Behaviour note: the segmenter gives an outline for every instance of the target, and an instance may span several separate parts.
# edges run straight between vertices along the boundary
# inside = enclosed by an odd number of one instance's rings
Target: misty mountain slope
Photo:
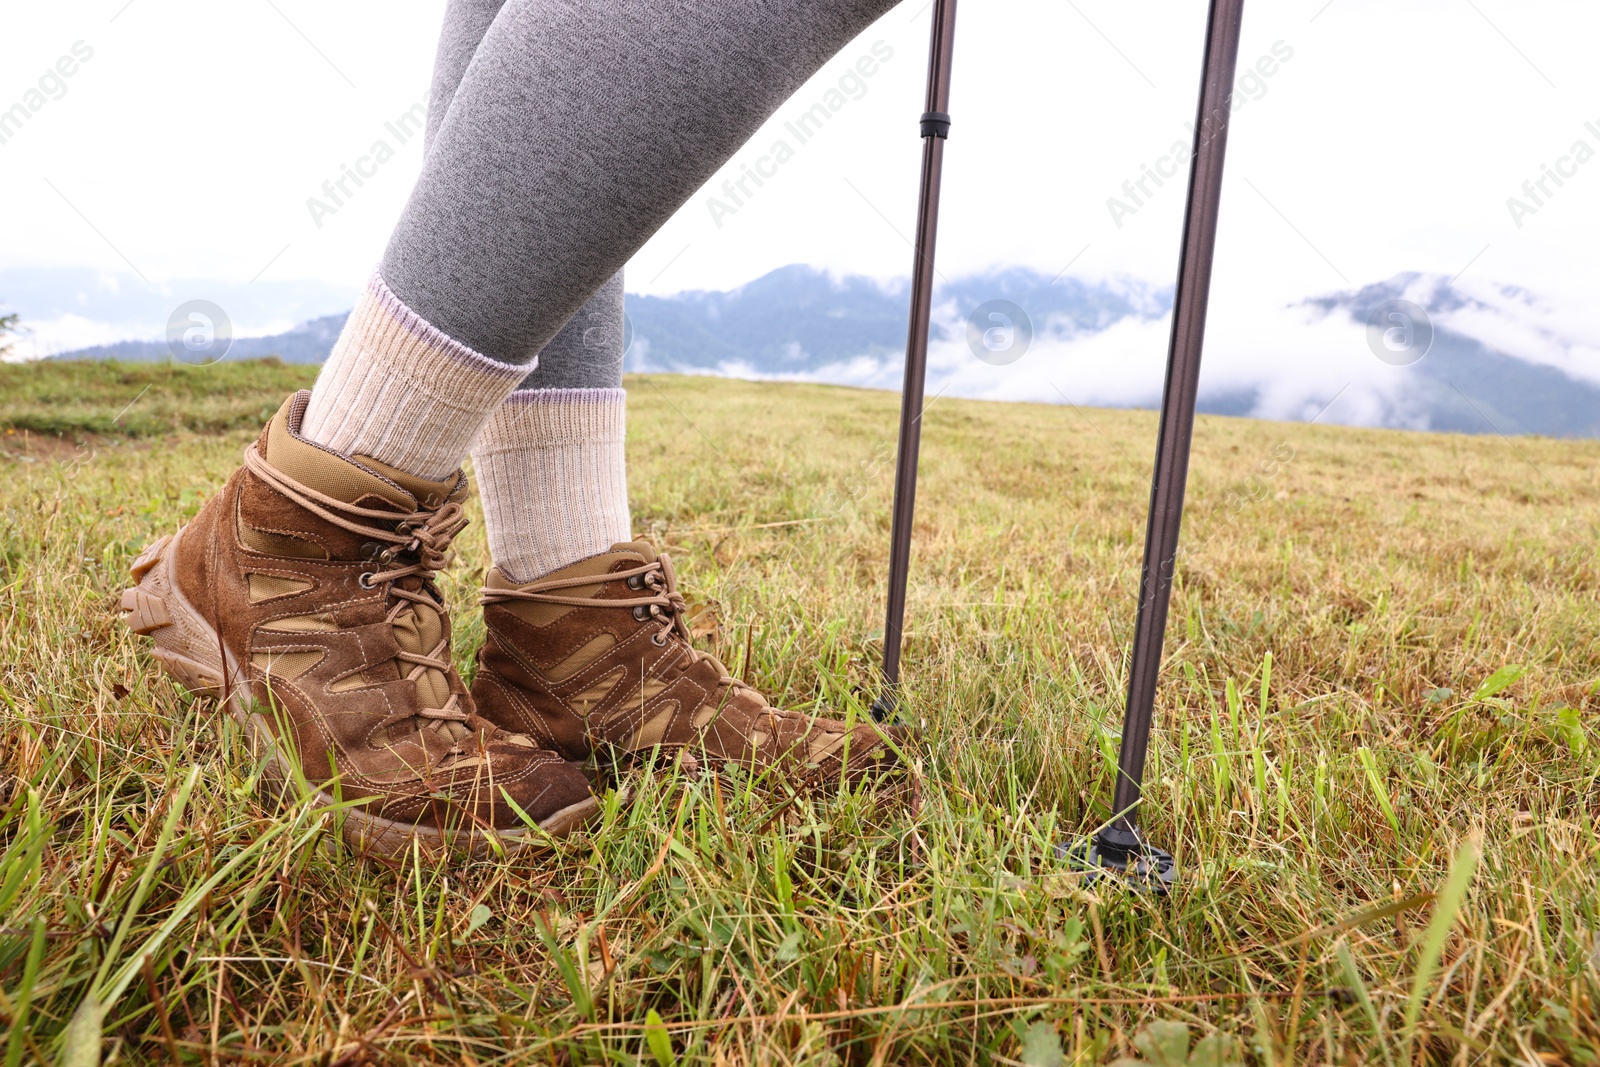
[[[1426,418],[1425,429],[1476,433],[1537,434],[1561,437],[1600,437],[1600,363],[1584,358],[1585,342],[1542,323],[1538,300],[1515,286],[1494,286],[1482,293],[1463,292],[1439,277],[1408,273],[1349,292],[1307,300],[1306,304],[1364,327],[1375,310],[1394,300],[1410,300],[1427,310],[1433,331],[1432,347],[1415,363],[1397,370],[1411,379],[1401,394],[1401,406]],[[1513,356],[1466,330],[1490,334],[1512,332],[1522,335],[1521,353]],[[1588,368],[1592,377],[1575,376],[1562,366],[1581,372]]]
[[[1483,433],[1600,437],[1600,338],[1590,338],[1584,319],[1511,285],[1460,286],[1438,276],[1409,273],[1368,285],[1264,308],[1254,293],[1213,301],[1199,395],[1202,412],[1271,419]],[[928,369],[928,395],[1118,407],[1150,407],[1159,403],[1170,322],[1171,291],[1124,279],[1095,282],[1012,268],[942,281],[935,289]],[[887,389],[900,388],[908,308],[906,282],[885,283],[796,265],[782,268],[731,291],[628,297],[627,369],[823,382]],[[319,316],[279,334],[234,339],[228,359],[276,355],[288,362],[318,363],[330,350],[348,313]],[[1423,357],[1400,365],[1376,351],[1368,321],[1394,300],[1411,301],[1433,340]],[[117,342],[66,354],[75,358],[170,359],[165,340]]]
[[[731,292],[696,291],[665,297],[628,295],[627,305],[631,328],[628,370],[714,371],[724,367],[745,366],[762,373],[814,370],[833,362],[861,355],[884,356],[899,352],[904,345],[907,313],[906,298],[859,276],[836,281],[803,265],[783,267]]]
[[[1578,381],[1551,367],[1532,364],[1498,353],[1475,339],[1440,330],[1431,353],[1417,366],[1426,383],[1418,387],[1418,399],[1430,410],[1429,430],[1483,432],[1487,429],[1508,434],[1534,433],[1559,437],[1600,437],[1600,388]]]
[[[262,337],[235,338],[228,350],[226,359],[241,360],[274,356],[288,363],[314,364],[322,362],[331,351],[348,317],[349,311],[317,318],[301,324],[286,332]],[[123,341],[69,352],[57,358],[72,359],[113,359],[131,361],[162,361],[173,358],[166,341]]]
[[[277,335],[313,319],[348,311],[359,292],[358,286],[338,286],[316,281],[260,278],[252,282],[181,279],[152,283],[133,275],[79,268],[0,269],[0,299],[8,310],[19,312],[26,332],[19,340],[19,354],[32,358],[62,355],[78,356],[92,347],[111,347],[131,339],[150,340],[162,337],[175,310],[188,301],[205,300],[221,308],[235,337]],[[150,353],[166,359],[165,344]],[[117,358],[151,358],[143,355],[124,355]]]
[[[906,338],[910,294],[904,280],[888,286],[860,277],[839,278],[806,266],[792,264],[729,292],[687,292],[668,297],[628,296],[632,332],[627,367],[631,370],[743,373],[749,376],[827,376],[830,368],[853,366],[860,377],[862,364],[875,364],[890,377],[898,374]],[[934,290],[933,341],[966,344],[967,318],[978,308],[1000,300],[1020,307],[1035,337],[1065,340],[1100,331],[1128,317],[1159,318],[1170,308],[1170,291],[1087,283],[1076,278],[1054,278],[1020,267],[943,281]],[[845,377],[848,384],[888,384]]]

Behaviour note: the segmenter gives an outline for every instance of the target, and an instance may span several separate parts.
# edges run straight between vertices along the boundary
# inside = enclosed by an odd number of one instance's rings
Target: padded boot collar
[[[377,497],[404,511],[430,510],[451,501],[459,501],[465,498],[468,484],[461,470],[440,481],[425,480],[364,456],[348,457],[300,436],[301,421],[310,398],[309,390],[301,390],[288,398],[266,428],[262,453],[269,464],[289,477],[324,494],[352,504],[366,497]]]

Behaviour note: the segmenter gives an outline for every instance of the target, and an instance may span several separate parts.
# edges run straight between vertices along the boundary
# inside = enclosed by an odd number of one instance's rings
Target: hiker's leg
[[[800,0],[786,5],[730,0],[507,0],[469,62],[382,263],[318,381],[305,425],[318,442],[428,474],[450,468],[563,325],[810,74],[890,6],[892,0]],[[608,351],[600,361],[576,358],[551,388],[616,389],[620,364]],[[552,351],[543,373],[555,377],[561,360]]]
[[[622,282],[620,269],[539,352],[532,370],[519,385],[517,390],[620,388],[623,332]],[[424,140],[425,151],[430,151],[448,114],[467,68],[506,0],[449,0],[436,54]]]
[[[623,277],[620,271],[595,292],[540,351],[533,369],[488,421],[472,451],[494,565],[525,580],[602,551],[630,536],[624,449],[625,395],[621,387],[624,324]],[[435,62],[425,144],[431,147],[470,61],[505,0],[449,0]]]
[[[424,138],[425,153],[431,149],[471,59],[506,0],[448,0],[436,52],[431,82]]]
[[[625,396],[621,380],[624,322],[623,278],[620,271],[591,296],[540,353],[538,366],[493,414],[471,450],[493,564],[515,580],[526,582],[631,538],[625,457]]]
[[[720,663],[689,650],[665,612],[639,617],[638,596],[678,604],[670,565],[642,543],[611,546],[627,539],[629,528],[623,460],[623,396],[620,386],[624,318],[621,277],[614,274],[539,352],[537,368],[495,413],[472,450],[495,564],[488,579],[485,641],[473,693],[480,712],[504,728],[524,731],[572,760],[586,757],[597,740],[607,759],[628,760],[636,753],[682,749],[693,758],[785,769],[813,781],[859,777],[894,762],[894,754],[876,728],[775,711],[754,691],[732,680]],[[460,118],[465,92],[444,110],[456,89],[449,72],[467,67],[464,20],[447,26],[435,86],[436,129],[448,132]],[[544,286],[569,280],[517,257],[507,257],[507,269]],[[458,6],[487,24],[486,5],[453,0],[452,14]],[[536,600],[551,582],[563,605],[555,611]],[[579,573],[585,579],[611,573],[614,582],[568,584]],[[703,179],[696,175],[675,188],[680,199]],[[543,329],[536,314],[524,317],[522,329]],[[649,640],[616,639],[631,626]],[[595,661],[596,633],[610,642]],[[576,674],[564,667],[577,656],[586,663]],[[666,202],[651,229],[676,205]],[[530,662],[546,673],[528,673]]]

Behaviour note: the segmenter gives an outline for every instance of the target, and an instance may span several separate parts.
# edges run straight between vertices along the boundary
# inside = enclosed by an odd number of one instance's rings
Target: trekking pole
[[[1136,626],[1111,823],[1090,842],[1069,850],[1079,863],[1090,868],[1117,870],[1162,894],[1177,875],[1171,855],[1144,842],[1137,828],[1137,815],[1177,553],[1191,443],[1222,182],[1225,151],[1244,0],[1211,0],[1181,251],[1151,493]]]
[[[882,722],[893,714],[898,704],[899,670],[911,543],[924,391],[943,151],[950,125],[948,111],[956,0],[935,0],[932,28],[926,106],[919,122],[923,148],[906,359],[903,384],[892,517],[889,583],[884,632],[883,688],[870,710],[874,719]]]

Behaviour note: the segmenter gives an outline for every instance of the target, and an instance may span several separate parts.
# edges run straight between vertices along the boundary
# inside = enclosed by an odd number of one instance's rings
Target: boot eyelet
[[[636,621],[646,621],[650,616],[650,611],[648,606],[640,605],[633,608],[632,614]]]
[[[652,636],[651,641],[658,647],[664,647],[667,642],[666,634],[658,632],[658,633]]]
[[[643,588],[643,578],[639,575],[633,575],[626,579],[627,586],[631,589],[638,590]]]
[[[375,588],[375,584],[371,584],[370,580],[373,576],[373,572],[364,572],[358,578],[358,583],[361,588],[369,590]]]

